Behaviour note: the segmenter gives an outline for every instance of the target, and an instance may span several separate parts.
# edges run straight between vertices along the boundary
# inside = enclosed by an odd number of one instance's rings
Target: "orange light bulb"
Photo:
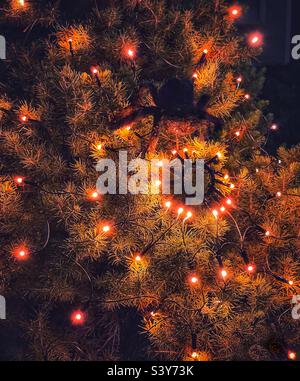
[[[212,211],[212,213],[216,219],[218,218],[218,214],[219,214],[217,210],[216,209]]]
[[[253,273],[255,269],[254,265],[248,265],[247,267],[247,271],[251,273],[252,271]]]
[[[85,316],[83,312],[81,310],[77,310],[72,313],[70,317],[71,323],[74,325],[80,325],[84,324],[85,320]]]
[[[172,202],[168,201],[165,203],[166,208],[170,208],[172,204],[170,203]]]
[[[184,210],[182,207],[180,207],[177,212],[178,216],[182,214]]]
[[[288,358],[293,361],[296,360],[297,355],[296,354],[295,352],[291,351],[289,351],[288,354]]]
[[[133,59],[135,55],[136,54],[134,49],[132,48],[128,48],[126,52],[126,53],[128,57],[128,58]]]
[[[108,233],[111,229],[109,225],[104,225],[106,226],[103,226],[102,230],[104,233]]]
[[[19,260],[26,260],[28,256],[28,254],[29,254],[27,249],[26,248],[22,248],[18,250],[17,253],[16,258]]]
[[[188,211],[186,215],[186,218],[191,218],[192,216],[192,212]]]
[[[17,185],[22,185],[24,182],[24,177],[19,176],[15,178],[14,181]]]
[[[20,118],[21,122],[22,122],[24,123],[28,121],[28,117],[24,115],[23,114]]]
[[[194,276],[193,275],[190,279],[190,282],[193,284],[197,284],[199,280],[198,277]]]
[[[226,278],[228,274],[226,270],[224,269],[222,269],[221,272],[221,276],[224,278]]]
[[[99,197],[99,195],[97,191],[93,191],[90,195],[90,198],[94,200],[97,200]]]
[[[242,8],[238,5],[233,5],[232,7],[228,8],[228,14],[230,18],[235,19],[239,18],[240,17],[242,12]]]
[[[252,32],[248,37],[248,44],[253,47],[260,47],[263,43],[263,35],[259,32]]]

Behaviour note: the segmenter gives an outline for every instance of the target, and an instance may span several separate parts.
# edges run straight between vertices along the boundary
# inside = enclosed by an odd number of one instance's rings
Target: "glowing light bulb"
[[[192,217],[192,212],[188,211],[185,218],[184,218],[183,222],[184,222],[190,218]]]
[[[198,79],[198,74],[197,73],[193,73],[192,77],[196,79],[197,77]]]
[[[251,271],[252,273],[255,269],[254,265],[248,265],[247,267],[247,271],[251,273]]]
[[[235,186],[232,182],[230,185],[230,189],[234,189],[235,187]]]
[[[28,250],[24,247],[23,247],[16,249],[15,254],[16,259],[22,261],[27,259],[29,255],[29,254]]]
[[[288,354],[288,358],[293,361],[294,360],[296,359],[297,355],[295,352],[291,351],[289,351]]]
[[[251,96],[249,96],[251,95],[247,93],[246,95],[245,93],[245,99],[249,100]]]
[[[282,194],[279,190],[276,194],[276,195],[278,198],[282,196]]]
[[[288,281],[289,285],[291,285],[291,286],[295,283],[291,280]]]
[[[232,201],[229,197],[226,201],[227,204],[230,205],[232,204]]]
[[[277,130],[278,128],[279,127],[275,124],[272,124],[270,128],[272,130]]]
[[[209,53],[208,52],[208,49],[204,49],[203,52],[205,54]]]
[[[94,67],[93,68],[92,66],[91,71],[94,75],[97,75],[98,73],[98,69]]]
[[[221,152],[217,152],[216,156],[219,158],[222,158],[222,153]]]
[[[127,131],[130,131],[131,130],[131,126],[127,126],[123,128]]]
[[[221,212],[225,212],[226,210],[226,209],[223,205],[220,209]]]
[[[240,17],[241,15],[242,8],[241,7],[237,5],[233,5],[232,7],[228,8],[228,13],[231,18],[236,19]]]
[[[93,200],[97,200],[99,197],[99,195],[97,191],[93,191],[90,195],[90,198]]]
[[[270,231],[266,231],[265,234],[266,236],[270,236],[271,232],[270,234]]]
[[[102,144],[97,144],[96,147],[98,151],[102,150]]]
[[[224,278],[226,278],[228,274],[226,270],[224,269],[222,269],[221,272],[221,276]]]
[[[25,1],[23,0],[18,0],[18,1],[21,7],[22,5],[24,8],[25,4]]]
[[[72,38],[69,38],[68,41],[70,43],[72,43],[73,39],[72,41]]]
[[[102,230],[104,233],[108,233],[111,229],[109,225],[104,225],[106,226],[103,226]]]
[[[182,214],[184,210],[182,207],[180,207],[177,212],[178,216]]]
[[[259,173],[259,169],[257,167],[255,171],[257,172],[255,173]]]
[[[199,280],[198,277],[194,276],[193,275],[190,279],[190,282],[193,284],[197,284]]]
[[[191,357],[193,358],[197,358],[198,356],[197,352],[192,352]]]
[[[229,175],[227,174],[225,174],[224,177],[225,180],[228,180],[229,179]]]
[[[14,181],[16,184],[21,185],[24,183],[24,177],[19,176],[15,178]]]
[[[279,159],[278,162],[280,165],[282,162],[282,160]]]
[[[80,325],[84,324],[85,320],[85,316],[83,312],[79,310],[72,312],[70,319],[72,324],[75,325]]]
[[[212,213],[216,219],[218,218],[218,214],[219,214],[217,210],[213,210]]]
[[[161,181],[160,180],[156,180],[155,183],[155,184],[157,187],[161,185]]]
[[[188,152],[188,148],[184,148],[183,151],[183,152],[187,153],[185,152]]]
[[[170,152],[174,155],[176,155],[177,154],[177,150],[173,150]]]
[[[159,161],[157,164],[158,167],[163,167],[163,161]]]
[[[240,131],[236,131],[235,134],[235,135],[239,137],[240,135]]]
[[[240,75],[237,79],[237,82],[240,83],[242,82],[242,77]]]
[[[191,218],[192,216],[192,212],[188,211],[186,215],[186,218]]]
[[[141,261],[141,256],[139,255],[138,254],[135,258],[136,261],[139,262]]]
[[[21,123],[22,122],[24,123],[28,121],[28,117],[24,115],[20,116]]]
[[[130,49],[127,49],[126,53],[127,55],[130,59],[134,58],[135,54],[135,50],[132,48],[128,48]]]
[[[259,32],[252,32],[248,37],[248,42],[250,46],[254,47],[258,47],[262,45],[263,43],[263,35]]]
[[[167,201],[165,204],[166,208],[170,209],[168,208],[170,208],[172,204],[171,201]]]

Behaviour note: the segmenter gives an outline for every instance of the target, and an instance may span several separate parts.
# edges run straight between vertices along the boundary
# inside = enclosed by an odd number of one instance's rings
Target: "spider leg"
[[[160,110],[156,108],[156,111],[154,115],[153,126],[148,143],[142,148],[141,155],[142,159],[148,153],[154,153],[159,139],[160,129],[160,123],[162,115]]]
[[[134,108],[130,114],[118,121],[112,126],[112,130],[116,130],[121,128],[127,125],[129,125],[135,122],[139,121],[144,118],[151,115],[155,115],[157,108],[155,107],[144,107],[136,109],[135,110]]]
[[[199,119],[205,120],[209,122],[214,124],[215,127],[215,131],[218,132],[221,128],[223,124],[221,119],[218,118],[208,113],[207,110],[208,105],[211,98],[209,94],[203,94],[200,98],[196,106],[196,113]]]
[[[156,86],[152,83],[148,82],[145,82],[145,83],[141,85],[141,89],[145,88],[148,89],[152,97],[155,104],[155,105],[159,106],[159,99],[158,90]]]
[[[204,119],[214,124],[215,126],[215,131],[218,132],[221,128],[223,124],[222,120],[212,115],[207,112],[205,112],[204,116],[203,120]]]

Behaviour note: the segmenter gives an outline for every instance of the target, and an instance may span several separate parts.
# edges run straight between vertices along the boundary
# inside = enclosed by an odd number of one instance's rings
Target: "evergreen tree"
[[[260,52],[261,36],[240,36],[233,23],[242,10],[223,1],[132,0],[84,2],[83,12],[67,12],[64,2],[12,0],[4,3],[0,28],[7,31],[7,60],[1,61],[0,122],[1,218],[0,294],[6,296],[8,319],[0,321],[2,342],[14,351],[0,357],[41,360],[107,360],[111,359],[218,360],[275,360],[294,359],[299,348],[299,322],[291,317],[291,300],[299,291],[299,195],[300,147],[279,148],[277,156],[270,156],[264,149],[269,135],[277,131],[271,115],[263,114],[267,103],[259,98],[265,72],[253,65],[253,60]],[[98,159],[110,158],[117,162],[119,150],[127,150],[129,158],[164,159],[178,158],[206,159],[205,200],[201,205],[187,207],[178,195],[167,197],[160,194],[133,194],[101,195],[96,188]],[[191,87],[199,113],[185,110],[191,105]],[[188,90],[177,99],[172,83]],[[158,113],[155,87],[159,89],[160,104],[165,102]],[[166,109],[174,106],[174,116],[166,115]]]

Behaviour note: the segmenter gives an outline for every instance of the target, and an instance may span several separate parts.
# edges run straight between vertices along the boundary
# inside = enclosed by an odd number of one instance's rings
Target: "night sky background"
[[[281,10],[276,5],[290,0],[240,0],[239,3],[245,3],[252,4],[251,6],[259,6],[259,1],[266,1],[267,6],[266,10],[272,20],[274,15],[274,22],[267,25],[260,25],[259,21],[256,25],[250,25],[244,24],[240,25],[241,32],[257,27],[260,30],[265,34],[265,44],[267,51],[266,55],[261,57],[255,65],[259,67],[267,67],[266,80],[262,96],[270,101],[268,111],[274,113],[274,120],[280,127],[279,131],[272,134],[268,145],[269,151],[274,153],[276,149],[279,145],[285,145],[289,147],[300,142],[300,124],[299,120],[300,102],[300,60],[296,61],[291,58],[291,49],[292,51],[291,39],[293,35],[300,35],[300,0],[291,0],[292,10],[290,19],[282,20]],[[0,360],[14,359],[17,352],[20,356],[22,340],[23,333],[19,331],[7,332],[0,321]],[[89,13],[91,8],[95,5],[95,0],[61,0],[61,11],[64,16],[69,19],[71,14],[74,19],[82,19],[83,15]],[[125,346],[124,351],[128,351],[128,342],[133,342],[137,343],[142,339],[137,333],[136,327],[139,322],[131,324],[132,330],[128,330],[127,344],[126,343],[120,343]],[[290,32],[289,42],[287,39],[283,45],[278,34],[279,20],[289,24]],[[285,63],[278,60],[277,53],[284,50],[289,51],[289,62]],[[5,81],[5,76],[4,63],[0,61],[0,91],[1,89],[1,82]],[[3,31],[0,24],[0,34],[6,36],[9,44],[9,31]],[[273,59],[270,59],[271,56],[277,56]],[[102,0],[96,1],[100,4]],[[31,33],[38,33],[38,31],[34,31]],[[127,353],[129,359],[131,354]],[[0,0],[0,7],[3,2]]]

